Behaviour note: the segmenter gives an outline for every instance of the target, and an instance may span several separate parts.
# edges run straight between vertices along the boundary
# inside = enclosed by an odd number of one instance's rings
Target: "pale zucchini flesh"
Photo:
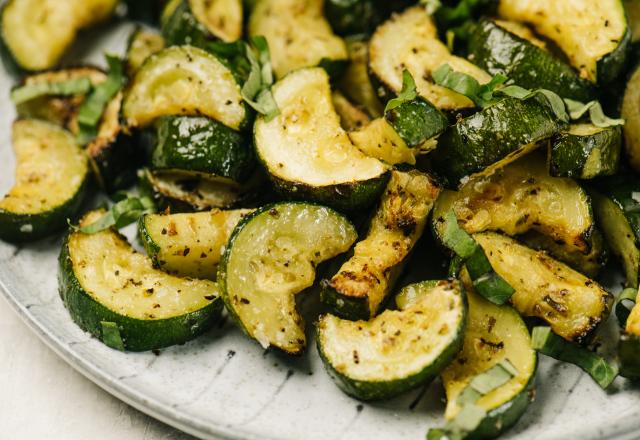
[[[355,103],[363,107],[372,118],[382,117],[384,109],[370,79],[368,71],[368,41],[348,41],[348,49],[350,62],[338,84],[341,91],[351,100]]]
[[[225,42],[232,42],[238,40],[242,37],[243,27],[243,2],[240,0],[188,0],[192,11],[197,20],[214,36]]]
[[[625,120],[625,124],[623,127],[624,141],[624,146],[630,166],[636,171],[640,171],[640,68],[636,68],[627,83],[623,99],[621,110],[621,115]]]
[[[339,91],[334,91],[332,94],[332,99],[334,107],[340,119],[341,125],[347,132],[358,130],[362,128],[371,122],[371,118],[367,113],[351,102]]]
[[[132,78],[135,74],[149,57],[165,48],[165,40],[160,34],[154,31],[140,28],[138,28],[130,37],[126,55],[126,68],[128,76]]]
[[[363,153],[370,157],[378,159],[390,165],[395,165],[403,163],[414,165],[416,161],[417,150],[410,148],[389,123],[383,118],[378,118],[363,127],[349,133],[349,137],[354,145],[358,147]]]

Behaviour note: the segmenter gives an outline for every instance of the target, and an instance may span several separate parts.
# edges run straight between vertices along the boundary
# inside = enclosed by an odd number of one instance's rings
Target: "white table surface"
[[[39,339],[21,320],[4,299],[0,299],[0,424],[3,432],[9,434],[13,440],[44,438],[48,439],[81,440],[93,439],[108,440],[157,440],[189,440],[193,438],[151,418],[120,401],[92,383],[62,360]]]

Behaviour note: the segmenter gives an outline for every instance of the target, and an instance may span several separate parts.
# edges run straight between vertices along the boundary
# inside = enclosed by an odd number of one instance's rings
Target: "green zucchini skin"
[[[121,131],[116,137],[99,149],[91,153],[89,157],[89,162],[98,183],[107,193],[111,194],[117,191],[130,187],[136,180],[136,166],[143,162],[141,156],[136,148],[133,138]]]
[[[411,148],[418,147],[428,140],[440,135],[448,128],[449,124],[447,117],[429,102],[422,98],[418,97],[416,99],[406,102],[395,108],[387,111],[384,116],[387,121],[407,144]]]
[[[565,98],[583,102],[587,102],[596,98],[596,91],[594,85],[589,81],[580,77],[576,71],[570,66],[543,49],[501,27],[492,20],[484,18],[474,29],[472,36],[469,40],[468,51],[471,60],[492,75],[501,74],[505,75],[511,79],[517,84],[525,86],[530,89],[536,89],[541,88],[550,90]]]
[[[450,187],[457,187],[463,178],[482,171],[488,167],[504,160],[514,159],[533,148],[532,144],[551,137],[560,131],[565,125],[554,116],[546,98],[538,94],[525,100],[507,98],[468,117],[449,127],[439,138],[438,147],[431,156],[434,164]]]
[[[322,280],[321,284],[322,288],[320,292],[320,300],[325,305],[337,316],[345,319],[356,320],[368,320],[372,318],[368,297],[356,297],[342,294],[331,286],[329,280]],[[379,310],[383,310],[390,298],[386,298],[381,304]]]
[[[186,44],[202,48],[206,45],[210,38],[206,29],[196,18],[191,10],[188,1],[182,1],[175,9],[171,16],[161,25],[162,34],[166,41],[168,46],[175,45],[182,45]]]
[[[219,320],[222,310],[222,303],[219,298],[213,301],[206,307],[184,315],[166,319],[156,320],[143,320],[127,317],[113,312],[92,298],[90,294],[84,290],[75,275],[69,253],[68,236],[64,240],[59,259],[59,265],[58,278],[60,295],[74,322],[84,330],[101,340],[103,338],[101,321],[113,322],[117,324],[126,351],[146,351],[184,343],[203,333]]]
[[[619,167],[622,144],[622,126],[615,126],[606,128],[591,134],[584,135],[568,132],[557,135],[551,143],[549,158],[549,170],[551,175],[557,177],[569,177],[579,179],[589,179],[602,176],[609,176],[615,174]]]
[[[125,3],[127,6],[127,16],[134,20],[148,23],[153,25],[158,24],[162,9],[166,1],[164,0],[126,0]]]
[[[626,333],[621,334],[618,346],[618,356],[620,363],[620,370],[619,374],[623,377],[633,380],[640,380],[640,336],[631,334],[624,332]]]
[[[237,182],[245,182],[253,173],[255,166],[255,156],[248,137],[236,131],[213,119],[202,117],[190,117],[171,116],[160,118],[155,124],[156,143],[151,159],[151,167],[155,169],[174,169],[207,173],[222,177],[228,178]]]
[[[627,26],[626,32],[615,50],[597,61],[597,65],[598,85],[613,85],[624,73],[627,67],[627,64],[630,58],[632,48],[631,41],[631,31],[629,26]]]

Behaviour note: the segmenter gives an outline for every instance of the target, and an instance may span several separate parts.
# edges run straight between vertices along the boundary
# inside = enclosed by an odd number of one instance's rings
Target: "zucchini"
[[[516,290],[510,300],[517,311],[524,316],[539,318],[547,322],[555,333],[569,341],[580,343],[586,342],[599,324],[607,318],[611,307],[612,296],[594,281],[588,278],[541,252],[532,250],[507,237],[492,233],[480,233],[474,235],[474,239],[482,246],[494,270]]]
[[[352,320],[359,319],[367,320],[377,315],[394,286],[404,267],[413,248],[422,235],[427,219],[440,190],[430,176],[415,170],[404,172],[394,170],[378,207],[370,223],[366,237],[355,246],[353,254],[330,280],[322,281],[321,301],[331,307],[333,313],[341,317]]]
[[[340,388],[346,393],[360,400],[376,400],[390,398],[430,381],[454,358],[460,349],[466,320],[466,300],[464,290],[458,280],[426,281],[405,287],[398,295],[399,311],[388,310],[369,321],[348,321],[329,314],[320,317],[317,327],[317,347],[326,369]]]
[[[227,42],[233,42],[238,40],[242,37],[243,29],[243,7],[242,0],[181,0],[174,8],[171,14],[166,17],[162,24],[162,34],[166,38],[168,45],[180,45],[187,44],[199,47],[203,47],[209,40],[218,39]]]
[[[179,276],[215,280],[218,266],[224,249],[233,230],[240,220],[247,216],[253,210],[240,209],[228,211],[214,210],[208,212],[169,214],[148,214],[140,218],[138,228],[139,236],[154,266],[166,272]]]
[[[241,221],[232,234],[219,267],[218,278],[227,310],[250,337],[258,341],[264,348],[274,347],[290,354],[299,354],[306,348],[306,340],[302,318],[296,309],[295,296],[314,283],[315,267],[320,263],[347,251],[357,238],[357,231],[345,217],[329,208],[305,203],[279,203],[261,208]]]
[[[200,115],[215,119],[233,129],[240,130],[248,125],[250,117],[250,112],[241,95],[241,89],[230,70],[214,56],[198,48],[187,46],[179,46],[166,48],[148,58],[132,79],[126,92],[122,112],[128,126],[132,128],[145,127],[158,117],[168,115]]]
[[[383,115],[384,109],[370,80],[368,70],[368,41],[348,40],[347,45],[349,54],[350,62],[342,77],[338,83],[340,90],[352,101],[363,108],[373,119]]]
[[[416,6],[396,15],[379,27],[373,35],[369,44],[369,68],[374,81],[382,86],[379,90],[385,99],[398,95],[402,88],[402,73],[405,68],[411,73],[416,82],[418,94],[441,110],[453,111],[461,109],[475,107],[470,99],[451,90],[434,84],[431,77],[432,72],[445,64],[451,65],[454,70],[471,75],[481,83],[487,83],[491,78],[488,74],[465,59],[452,55],[445,45],[439,40],[436,25],[422,6]]]
[[[165,40],[160,34],[154,31],[138,26],[131,34],[128,41],[125,57],[126,70],[128,77],[132,78],[139,69],[149,57],[165,48]]]
[[[625,144],[625,149],[629,164],[636,171],[640,172],[640,65],[633,73],[627,83],[622,103],[621,111],[621,115],[625,122],[623,129]]]
[[[134,250],[124,237],[113,230],[105,230],[91,235],[73,230],[64,241],[59,260],[59,290],[64,303],[74,321],[83,329],[112,347],[130,351],[145,351],[183,343],[201,334],[219,320],[222,308],[218,286],[210,281],[178,278],[153,268],[150,259]],[[80,226],[85,226],[97,220],[105,212],[99,210],[88,213],[81,222]]]
[[[404,140],[384,118],[377,118],[358,130],[352,131],[348,135],[352,143],[363,153],[369,157],[377,159],[389,165],[394,165],[406,163],[413,165],[416,163],[416,156],[421,152],[419,148],[414,149],[410,148]]]
[[[600,128],[590,124],[577,124],[571,126],[567,132],[559,134],[552,140],[549,152],[549,171],[552,176],[569,177],[580,179],[591,179],[596,177],[614,175],[618,170],[620,159],[620,153],[622,146],[622,126],[615,126]]]
[[[74,136],[66,130],[48,122],[36,120],[19,120],[13,123],[12,140],[17,162],[15,184],[0,202],[0,238],[7,241],[18,242],[34,240],[45,237],[65,227],[69,218],[74,218],[78,212],[88,188],[89,178],[89,169],[84,152],[77,146]]]
[[[540,93],[524,100],[508,97],[466,118],[461,119],[447,129],[438,139],[438,147],[431,155],[434,165],[452,187],[456,187],[467,177],[480,172],[489,173],[498,168],[502,167],[537,148],[540,141],[550,138],[562,130],[565,126],[563,122],[558,120],[551,108],[548,99]]]
[[[507,383],[481,396],[475,403],[488,413],[468,438],[494,438],[515,424],[525,411],[535,395],[535,379],[537,367],[537,354],[532,347],[530,334],[523,320],[511,306],[497,306],[482,298],[474,292],[469,279],[464,271],[462,278],[467,293],[468,303],[467,322],[462,349],[453,362],[441,374],[447,400],[445,418],[450,421],[460,414],[462,407],[459,401],[461,395],[475,377],[506,360],[510,362],[517,372]]]
[[[583,102],[589,102],[596,98],[595,87],[590,81],[582,77],[572,67],[553,55],[549,51],[526,38],[517,35],[508,23],[484,18],[474,29],[469,40],[468,49],[469,59],[492,75],[503,74],[518,84],[526,86],[530,89],[548,89],[565,98]]]
[[[322,68],[306,68],[293,72],[275,84],[272,91],[281,114],[268,122],[262,117],[257,118],[254,128],[255,145],[258,156],[278,189],[289,197],[304,200],[312,200],[342,209],[355,210],[369,206],[375,202],[384,188],[388,179],[387,166],[375,159],[366,156],[353,145],[346,132],[341,128],[339,118],[332,104],[329,77]]]
[[[627,287],[638,288],[640,276],[640,203],[637,199],[640,192],[640,188],[634,176],[620,176],[599,184],[598,190],[602,192],[592,191],[595,212],[597,221],[612,252],[618,259],[622,265],[625,274]]]
[[[282,78],[291,71],[305,67],[321,66],[327,68],[328,72],[344,70],[348,60],[348,54],[345,42],[339,37],[334,34],[323,14],[323,0],[307,0],[303,2],[296,0],[259,0],[251,12],[248,27],[248,33],[251,37],[261,35],[267,39],[270,49],[273,72],[277,78]]]
[[[637,43],[640,39],[640,3],[637,2],[637,0],[623,0],[625,9],[627,14],[628,22],[632,34],[631,39],[633,43]]]
[[[340,119],[340,123],[343,129],[347,131],[355,131],[360,129],[370,123],[371,119],[368,114],[349,101],[340,91],[334,91],[332,94],[332,100],[334,108]]]
[[[74,41],[77,33],[81,29],[92,25],[109,17],[113,12],[118,2],[114,0],[90,0],[79,2],[71,0],[10,0],[2,8],[0,12],[0,37],[11,59],[19,68],[29,71],[36,71],[49,69],[57,65],[61,58]]]
[[[124,2],[127,7],[127,17],[133,20],[145,22],[151,25],[157,25],[161,15],[164,6],[167,1],[165,0],[125,0]]]
[[[166,116],[157,119],[154,125],[156,142],[151,158],[150,167],[157,170],[172,169],[205,173],[239,182],[246,182],[254,171],[255,161],[253,150],[249,139],[241,133],[234,130],[215,120],[206,117],[188,116]]]
[[[616,80],[625,69],[630,41],[630,32],[622,0],[603,0],[596,2],[588,0],[577,0],[570,2],[558,2],[554,0],[499,0],[498,14],[505,19],[526,23],[532,26],[537,33],[553,41],[564,53],[573,67],[578,70],[580,76],[598,85],[609,84]]]
[[[628,316],[624,325],[624,329],[620,337],[618,348],[618,355],[620,363],[620,375],[634,380],[640,379],[640,309],[636,297],[636,302]]]
[[[579,253],[588,254],[591,249],[591,236],[595,223],[589,197],[585,191],[571,179],[550,177],[543,156],[537,154],[523,158],[497,171],[492,175],[471,180],[461,187],[459,191],[443,191],[434,208],[433,227],[435,236],[443,243],[444,217],[452,208],[461,226],[469,234],[487,231],[498,231],[514,237],[532,230],[549,237],[569,253]]]
[[[96,137],[86,146],[86,152],[94,175],[101,188],[110,193],[126,188],[136,181],[136,168],[142,161],[139,152],[134,144],[132,137],[126,133],[119,117],[122,103],[122,93],[120,92],[109,102],[104,111],[98,128]]]

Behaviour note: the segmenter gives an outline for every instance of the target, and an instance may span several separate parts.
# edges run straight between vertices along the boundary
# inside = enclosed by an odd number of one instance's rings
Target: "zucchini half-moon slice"
[[[215,324],[220,317],[222,306],[217,285],[212,281],[179,278],[153,268],[151,260],[133,249],[126,239],[114,230],[105,230],[94,234],[72,231],[63,244],[59,260],[59,287],[61,296],[74,321],[83,329],[113,348],[131,351],[144,351],[182,343],[194,338]],[[80,226],[91,224],[103,215],[103,210],[89,212],[81,221]]]
[[[574,68],[578,70],[581,76],[599,85],[613,82],[625,69],[631,36],[622,0],[600,0],[596,2],[589,0],[560,1],[552,0],[499,0],[498,14],[505,19],[529,24],[541,35],[553,41],[565,54]]]
[[[407,286],[398,294],[397,301],[400,309],[396,311],[388,310],[370,321],[354,321],[344,320],[332,315],[322,315],[317,325],[317,347],[326,369],[341,389],[348,394],[362,400],[373,400],[390,398],[427,382],[435,377],[456,355],[460,349],[466,320],[466,296],[460,282],[455,280],[440,281],[426,281]]]
[[[621,110],[621,115],[625,122],[623,127],[625,151],[630,165],[636,172],[640,172],[640,65],[634,71],[626,85]]]
[[[65,227],[69,218],[74,218],[79,210],[87,189],[90,175],[86,156],[71,133],[51,123],[37,120],[18,120],[13,125],[13,146],[17,160],[15,184],[0,202],[0,236],[3,240],[19,242],[42,238]]]
[[[314,284],[316,265],[347,251],[357,238],[357,232],[347,218],[329,208],[311,204],[291,202],[268,205],[258,210],[241,221],[232,234],[219,267],[218,278],[228,311],[249,336],[266,348],[272,346],[290,354],[299,354],[306,348],[306,342],[303,321],[296,308],[295,295]]]
[[[175,45],[188,44],[200,47],[210,40],[217,39],[227,42],[233,42],[238,40],[242,37],[243,29],[243,0],[181,0],[169,16],[163,21],[162,32],[169,45]]]
[[[333,106],[329,78],[322,68],[305,68],[291,73],[274,85],[272,92],[280,111],[279,115],[268,122],[260,116],[255,123],[254,132],[256,152],[278,189],[291,198],[315,201],[344,210],[355,210],[372,205],[383,190],[388,179],[388,166],[376,159],[367,156],[354,145],[340,125],[340,120]]]
[[[126,91],[123,106],[123,115],[129,127],[133,128],[144,127],[160,116],[173,115],[200,115],[215,119],[233,129],[238,130],[244,128],[248,123],[250,113],[241,95],[241,88],[228,68],[214,56],[203,50],[189,46],[178,46],[165,49],[149,57],[135,75]]]

